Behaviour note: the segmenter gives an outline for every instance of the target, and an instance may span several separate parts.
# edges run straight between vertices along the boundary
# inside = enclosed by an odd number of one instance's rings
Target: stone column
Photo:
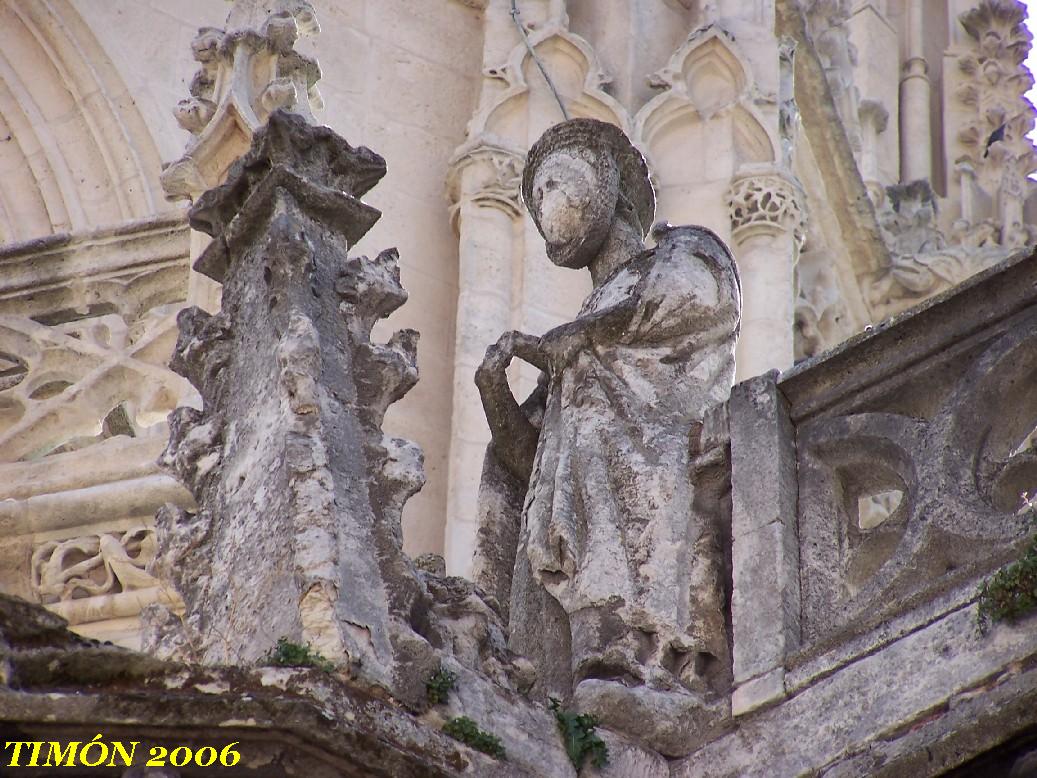
[[[905,183],[921,179],[930,180],[932,166],[930,100],[931,87],[923,46],[924,0],[909,0],[907,5],[908,19],[908,57],[904,64],[901,82],[901,104],[900,108],[901,132],[901,181]]]
[[[795,268],[805,233],[805,213],[802,190],[793,177],[778,169],[743,169],[735,178],[727,195],[732,227],[732,238],[741,278],[743,303],[741,333],[737,349],[737,375],[740,380],[774,369],[784,370],[792,366],[794,359]]]
[[[978,217],[977,206],[979,195],[975,168],[968,158],[964,158],[955,165],[955,170],[959,176],[961,193],[960,216],[962,223],[962,229],[966,229],[975,223]]]
[[[869,99],[861,102],[859,109],[862,139],[862,149],[860,163],[860,173],[870,194],[882,187],[879,160],[879,135],[887,129],[889,118],[889,114],[879,101]]]
[[[512,326],[514,260],[521,247],[517,233],[521,212],[519,193],[524,154],[478,140],[460,150],[454,159],[450,181],[455,225],[459,234],[458,297],[455,340],[453,409],[449,464],[448,515],[445,554],[448,570],[461,574],[468,570],[473,556],[477,526],[477,496],[483,459],[490,436],[473,376],[489,345]]]

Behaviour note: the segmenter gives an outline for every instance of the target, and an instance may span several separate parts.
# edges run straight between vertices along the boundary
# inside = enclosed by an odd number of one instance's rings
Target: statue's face
[[[614,164],[593,165],[594,156],[570,149],[557,151],[542,161],[533,178],[529,208],[547,244],[548,256],[556,265],[572,268],[585,267],[600,248],[613,217],[618,189],[618,174]]]
[[[595,191],[596,177],[594,168],[585,160],[576,156],[558,153],[551,156],[542,163],[534,178],[532,190],[535,210],[543,236],[550,243],[566,243],[579,238],[586,226],[591,215],[589,210]]]

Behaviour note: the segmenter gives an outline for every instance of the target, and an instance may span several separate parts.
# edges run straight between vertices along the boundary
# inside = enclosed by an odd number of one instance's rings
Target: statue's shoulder
[[[676,226],[661,222],[653,226],[651,236],[657,242],[652,252],[654,262],[701,263],[711,271],[720,283],[727,282],[732,284],[740,290],[740,280],[736,263],[732,254],[722,239],[710,229],[696,225],[684,225]]]

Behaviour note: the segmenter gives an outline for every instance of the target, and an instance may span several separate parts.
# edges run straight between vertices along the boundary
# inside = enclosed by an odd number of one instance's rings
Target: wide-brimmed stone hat
[[[587,148],[598,150],[611,156],[618,165],[620,179],[619,186],[620,190],[633,206],[639,219],[642,232],[646,234],[654,221],[655,209],[655,193],[650,178],[649,170],[643,155],[636,149],[623,131],[616,125],[590,118],[577,118],[557,124],[549,128],[532,146],[527,155],[522,182],[522,195],[526,203],[531,202],[533,180],[540,163],[552,153],[568,147]]]

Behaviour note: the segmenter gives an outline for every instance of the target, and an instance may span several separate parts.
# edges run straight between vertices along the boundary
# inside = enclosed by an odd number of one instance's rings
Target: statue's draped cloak
[[[654,645],[726,657],[720,554],[714,519],[694,512],[690,434],[705,408],[726,399],[734,376],[734,342],[738,328],[739,294],[733,266],[680,246],[660,244],[615,271],[585,302],[580,317],[592,315],[634,298],[636,311],[627,328],[606,344],[596,344],[579,351],[569,365],[551,379],[534,468],[523,510],[519,553],[532,576],[516,576],[515,585],[541,586],[570,616],[586,608],[612,610],[626,626],[650,635]],[[573,644],[574,663],[587,651]],[[522,600],[532,593],[513,592]]]

